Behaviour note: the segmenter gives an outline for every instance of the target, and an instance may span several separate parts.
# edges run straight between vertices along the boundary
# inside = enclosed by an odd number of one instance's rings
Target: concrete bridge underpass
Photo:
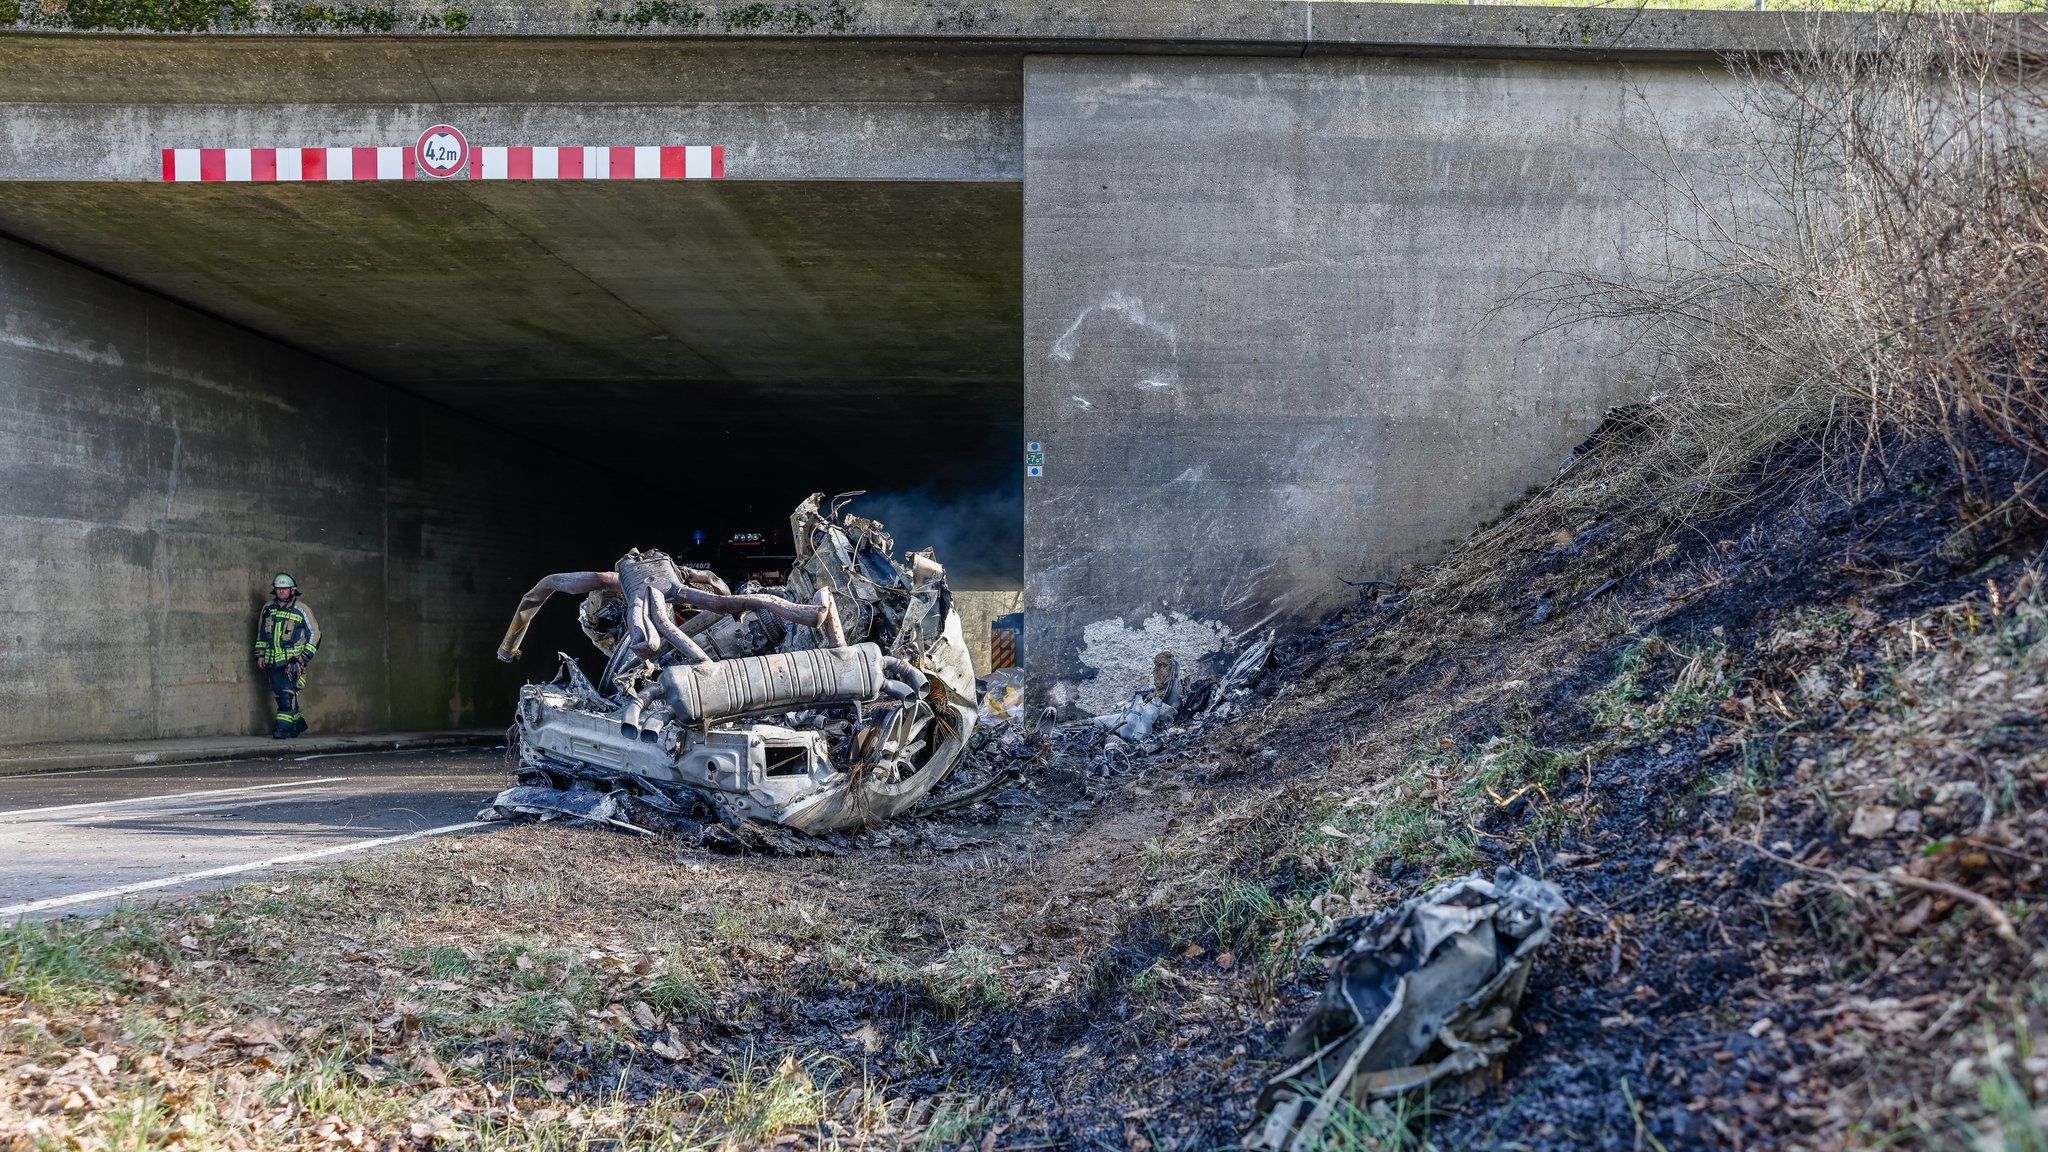
[[[1605,265],[1656,239],[1649,151],[1709,155],[1727,122],[1723,54],[1783,50],[1833,17],[1264,2],[1138,3],[1111,12],[886,3],[688,8],[513,0],[486,8],[382,8],[346,27],[331,12],[153,32],[135,8],[27,6],[0,34],[0,608],[0,742],[181,736],[258,729],[264,706],[245,659],[248,619],[273,569],[299,573],[331,636],[312,700],[331,731],[499,723],[519,681],[552,661],[502,669],[490,652],[518,593],[542,571],[605,565],[629,544],[678,550],[784,520],[804,493],[867,488],[907,546],[937,545],[961,588],[1023,591],[1030,675],[1049,699],[1088,709],[1128,692],[1162,647],[1198,658],[1341,601],[1343,584],[1434,553],[1546,474],[1630,386],[1614,333],[1545,331],[1501,304],[1534,272]],[[431,179],[411,148],[433,124],[460,130],[471,167]],[[564,608],[527,651],[582,650]]]

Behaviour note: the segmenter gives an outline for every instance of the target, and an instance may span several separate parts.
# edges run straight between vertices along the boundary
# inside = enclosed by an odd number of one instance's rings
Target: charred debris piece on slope
[[[1125,774],[1140,763],[1169,750],[1185,750],[1219,728],[1241,718],[1255,690],[1260,688],[1281,647],[1277,630],[1271,630],[1228,654],[1231,662],[1215,675],[1183,668],[1179,654],[1165,650],[1156,655],[1150,684],[1137,687],[1128,698],[1107,713],[1055,724],[1049,714],[1041,719],[1037,735],[1044,737],[1038,753],[1058,765],[1077,765],[1085,775],[1107,778]],[[1000,730],[1006,740],[1016,742],[1015,721]]]
[[[1554,921],[1569,908],[1559,888],[1502,866],[1491,880],[1475,875],[1445,884],[1385,912],[1347,918],[1305,948],[1305,953],[1334,960],[1332,975],[1321,1001],[1289,1038],[1281,1056],[1289,1062],[1262,1092],[1256,1106],[1262,1119],[1246,1146],[1282,1152],[1325,1147],[1325,1132],[1352,1112],[1411,1093],[1428,1092],[1433,1102],[1461,1099],[1474,1075],[1482,1078],[1521,1036],[1514,1024],[1536,951],[1549,941]]]

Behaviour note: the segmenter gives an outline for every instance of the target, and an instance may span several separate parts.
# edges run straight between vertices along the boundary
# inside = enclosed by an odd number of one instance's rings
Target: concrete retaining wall
[[[254,614],[276,569],[295,573],[328,634],[304,700],[315,729],[334,732],[435,728],[502,723],[522,675],[551,668],[499,666],[491,650],[525,584],[576,549],[541,538],[511,504],[552,470],[537,447],[46,254],[0,240],[0,586],[0,744],[82,739],[109,740],[267,731],[270,704],[250,661]]]
[[[1657,187],[1629,150],[1657,150],[1652,111],[1680,150],[1703,145],[1726,111],[1712,69],[1581,63],[1383,59],[1262,59],[1065,56],[1028,59],[1025,80],[1025,438],[1044,444],[1046,476],[1026,481],[1027,662],[1055,699],[1097,711],[1143,682],[1158,649],[1199,657],[1265,625],[1317,615],[1355,594],[1337,578],[1381,577],[1440,550],[1551,472],[1629,387],[1613,335],[1585,330],[1536,334],[1542,317],[1504,305],[1534,272],[1599,267],[1652,238],[1630,205]]]

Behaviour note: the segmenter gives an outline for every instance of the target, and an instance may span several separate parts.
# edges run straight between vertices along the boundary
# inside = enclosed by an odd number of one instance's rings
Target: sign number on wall
[[[456,128],[444,124],[431,127],[421,133],[416,146],[416,166],[420,174],[436,178],[449,178],[459,174],[468,160],[470,148],[465,136]]]

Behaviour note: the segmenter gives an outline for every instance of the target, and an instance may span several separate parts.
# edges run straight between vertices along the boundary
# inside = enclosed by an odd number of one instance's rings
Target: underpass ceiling
[[[668,181],[259,184],[0,182],[0,230],[562,450],[662,485],[678,479],[658,455],[619,449],[684,436],[699,471],[787,456],[801,461],[802,477],[778,477],[793,488],[869,486],[888,471],[944,492],[1010,485],[1021,417],[1021,186],[1005,183]]]

